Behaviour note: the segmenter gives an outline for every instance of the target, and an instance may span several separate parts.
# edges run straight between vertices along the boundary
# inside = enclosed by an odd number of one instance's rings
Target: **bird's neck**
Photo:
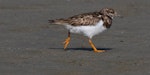
[[[110,27],[112,23],[112,18],[110,16],[102,15],[102,19],[104,23],[103,25],[107,28],[111,28]]]

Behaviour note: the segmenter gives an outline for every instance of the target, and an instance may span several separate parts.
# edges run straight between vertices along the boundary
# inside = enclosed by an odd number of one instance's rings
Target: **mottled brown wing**
[[[73,17],[68,18],[68,23],[71,25],[75,26],[79,26],[82,25],[80,26],[84,25],[82,26],[89,25],[94,25],[99,22],[100,18],[101,19],[99,16],[100,14],[96,12],[92,13],[87,13],[73,16]]]

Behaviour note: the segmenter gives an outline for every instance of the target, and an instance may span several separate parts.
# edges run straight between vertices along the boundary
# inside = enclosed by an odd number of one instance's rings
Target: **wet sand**
[[[0,3],[0,48],[0,75],[150,75],[150,32],[149,34],[150,28],[150,9],[149,11],[150,4],[150,0],[88,0],[32,0],[28,1],[24,0],[1,0]],[[56,25],[52,25],[48,24],[48,19],[64,18],[81,13],[86,12],[90,12],[99,10],[105,7],[111,7],[117,10],[123,17],[114,19],[112,27],[107,31],[93,38],[93,41],[98,49],[104,49],[108,51],[104,53],[94,53],[88,43],[86,37],[74,34],[72,34],[71,42],[69,46],[67,51],[63,51],[63,45],[62,43],[67,36],[67,30],[62,26]]]

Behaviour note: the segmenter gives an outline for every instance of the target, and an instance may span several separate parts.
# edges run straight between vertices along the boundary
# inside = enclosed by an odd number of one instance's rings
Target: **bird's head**
[[[104,15],[111,17],[113,20],[113,17],[119,16],[121,15],[118,15],[116,11],[114,9],[110,8],[104,8],[100,10],[100,12],[103,16]]]

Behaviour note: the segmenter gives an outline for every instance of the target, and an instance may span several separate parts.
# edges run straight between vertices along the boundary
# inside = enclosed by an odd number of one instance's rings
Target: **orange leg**
[[[63,41],[64,45],[64,49],[66,49],[70,41],[71,37],[70,36],[70,32],[68,30],[68,36],[64,42]]]
[[[89,43],[93,49],[95,53],[96,52],[105,52],[105,50],[97,50],[97,49],[93,43],[91,39],[89,39]]]

